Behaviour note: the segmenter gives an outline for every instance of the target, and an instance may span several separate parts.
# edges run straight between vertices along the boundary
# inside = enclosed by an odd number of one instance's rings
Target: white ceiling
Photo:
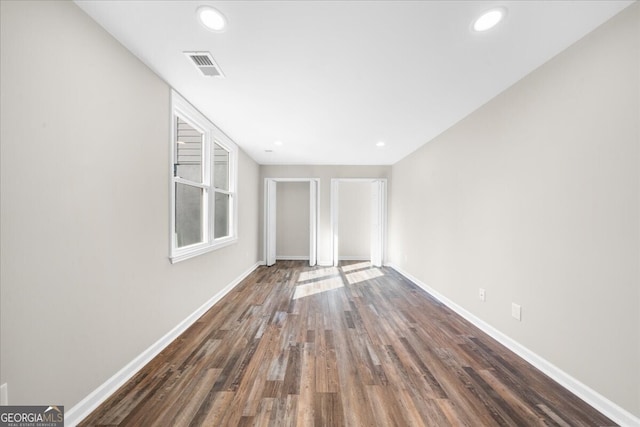
[[[262,164],[392,164],[423,145],[632,3],[628,1],[279,1],[75,1],[79,6],[241,146],[249,155]],[[185,58],[184,51],[210,51],[226,76],[225,80],[205,77]],[[509,9],[505,21],[488,33],[474,33],[469,26],[481,12],[499,5]],[[206,3],[225,14],[229,28],[223,33],[209,32],[198,23],[195,10]],[[378,149],[376,142],[384,141],[386,146]],[[276,140],[285,143],[275,147]]]

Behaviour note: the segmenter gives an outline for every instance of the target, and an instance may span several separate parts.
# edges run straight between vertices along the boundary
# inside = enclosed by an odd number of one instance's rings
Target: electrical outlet
[[[485,289],[481,288],[479,288],[479,291],[478,296],[481,301],[486,301],[486,293]]]
[[[0,386],[0,406],[7,406],[8,404],[8,385],[9,384],[5,383],[1,385]]]
[[[512,310],[511,308],[512,317],[513,317],[519,321],[521,321],[521,306],[515,303],[512,303]]]

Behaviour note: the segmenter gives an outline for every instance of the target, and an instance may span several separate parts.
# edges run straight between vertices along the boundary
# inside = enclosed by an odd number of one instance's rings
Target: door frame
[[[387,207],[387,178],[332,178],[331,183],[331,246],[332,262],[333,266],[338,266],[339,260],[339,240],[338,236],[339,226],[339,182],[366,182],[372,184],[372,191],[371,195],[372,205],[374,199],[373,186],[377,186],[377,191],[375,195],[377,200],[376,206],[372,206],[374,212],[372,212],[372,223],[377,216],[378,226],[376,230],[372,230],[372,234],[376,233],[376,241],[378,242],[377,253],[378,256],[374,256],[372,248],[371,258],[372,264],[379,267],[383,265],[385,261],[386,251]]]
[[[319,189],[320,183],[320,178],[265,178],[264,185],[263,252],[265,263],[268,266],[275,264],[276,258],[276,226],[277,222],[276,213],[277,199],[276,194],[278,182],[309,182],[309,221],[310,227],[309,246],[309,263],[311,267],[317,265],[318,239],[319,204],[320,193]]]

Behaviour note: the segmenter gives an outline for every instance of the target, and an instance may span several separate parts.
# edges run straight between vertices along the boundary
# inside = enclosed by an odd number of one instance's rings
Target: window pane
[[[203,183],[202,159],[203,134],[181,118],[177,117],[176,129],[177,129],[175,146],[176,154],[176,162],[174,174],[181,178],[200,183]]]
[[[219,189],[229,190],[229,152],[219,145],[214,142],[214,186]]]
[[[182,247],[202,242],[203,231],[203,189],[196,187],[179,183],[176,183],[175,208],[175,217],[176,243],[177,247]]]
[[[225,237],[229,235],[229,213],[230,197],[228,194],[220,193],[216,192],[215,197],[215,226],[214,230],[215,238]]]

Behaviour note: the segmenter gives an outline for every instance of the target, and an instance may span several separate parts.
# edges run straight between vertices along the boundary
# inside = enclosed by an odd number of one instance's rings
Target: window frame
[[[225,247],[237,242],[237,168],[238,146],[217,127],[180,95],[172,90],[171,97],[171,117],[169,173],[170,197],[170,253],[169,258],[172,263],[178,262]],[[176,220],[176,184],[182,184],[202,189],[202,241],[197,243],[181,247],[177,247]],[[174,168],[176,163],[177,150],[175,146],[177,137],[177,121],[178,117],[203,134],[202,149],[202,182],[198,183],[187,179],[175,176]],[[228,235],[215,239],[215,193],[229,194],[228,221]],[[214,186],[215,167],[214,150],[214,143],[219,145],[229,153],[228,168],[228,190],[220,189]]]

